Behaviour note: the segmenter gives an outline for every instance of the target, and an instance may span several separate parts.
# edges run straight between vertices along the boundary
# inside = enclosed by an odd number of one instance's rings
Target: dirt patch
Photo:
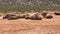
[[[9,20],[5,19],[3,20],[3,19],[0,19],[0,32],[6,32],[6,31],[9,32],[9,31],[14,31],[16,33],[16,31],[21,32],[21,33],[23,32],[27,34],[28,32],[31,32],[34,33],[34,32],[40,33],[39,31],[43,32],[43,34],[44,34],[44,31],[46,34],[49,34],[51,30],[51,32],[56,32],[52,34],[55,34],[56,33],[56,34],[60,32],[60,16],[57,16],[57,15],[53,15],[54,18],[51,19],[46,19],[46,18],[44,18],[42,20],[30,20],[28,19],[27,21],[26,19]],[[36,28],[38,29],[36,30]],[[42,29],[40,30],[40,28]],[[35,29],[35,30],[34,30]],[[27,32],[27,33],[26,32]],[[48,32],[49,32],[49,33]],[[12,33],[11,34],[12,34]],[[41,34],[42,34],[42,33]]]

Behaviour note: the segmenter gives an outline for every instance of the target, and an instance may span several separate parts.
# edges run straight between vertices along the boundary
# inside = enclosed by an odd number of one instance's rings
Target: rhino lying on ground
[[[54,17],[45,12],[41,13],[43,14],[37,13],[26,13],[18,15],[9,13],[4,15],[3,18],[3,19],[7,19],[10,20],[22,18],[34,20],[42,20],[43,17],[46,18],[50,19]]]
[[[30,14],[28,12],[25,16],[25,19],[29,19]]]
[[[36,13],[31,13],[33,14],[28,14],[24,17],[27,19],[36,20],[41,20],[43,18],[41,16]]]
[[[60,15],[60,12],[56,12],[53,14],[57,15]]]
[[[48,14],[44,17],[48,19],[54,18],[53,17],[53,16]]]
[[[25,18],[26,14],[20,14],[20,18]]]
[[[53,16],[47,12],[42,12],[42,14],[41,15],[45,18],[49,19],[53,18]]]
[[[14,19],[18,19],[20,16],[13,14],[5,14],[3,17],[3,19],[13,20]]]
[[[41,16],[42,15],[44,18],[46,16],[48,12],[42,12]]]

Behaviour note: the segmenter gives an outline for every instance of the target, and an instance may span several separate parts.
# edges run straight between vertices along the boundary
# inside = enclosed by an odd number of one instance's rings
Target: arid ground
[[[60,34],[60,14],[59,16],[57,15],[53,15],[53,18],[52,19],[48,19],[44,18],[41,20],[31,20],[27,19],[29,20],[23,19],[11,20],[4,19],[0,18],[0,34]]]

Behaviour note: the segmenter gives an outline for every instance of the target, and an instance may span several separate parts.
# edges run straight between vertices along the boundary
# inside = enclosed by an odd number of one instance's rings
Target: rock
[[[56,12],[53,14],[57,15],[60,15],[60,12]]]

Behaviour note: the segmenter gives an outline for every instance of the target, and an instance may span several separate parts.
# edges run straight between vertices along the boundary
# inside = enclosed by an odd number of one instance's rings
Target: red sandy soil
[[[44,18],[41,20],[31,20],[27,19],[29,20],[23,19],[12,20],[2,19],[2,17],[0,17],[0,32],[9,31],[10,31],[23,30],[28,30],[37,28],[44,27],[50,28],[53,29],[60,30],[59,27],[60,29],[60,16],[55,15],[51,15],[54,17],[52,19],[48,19]]]

